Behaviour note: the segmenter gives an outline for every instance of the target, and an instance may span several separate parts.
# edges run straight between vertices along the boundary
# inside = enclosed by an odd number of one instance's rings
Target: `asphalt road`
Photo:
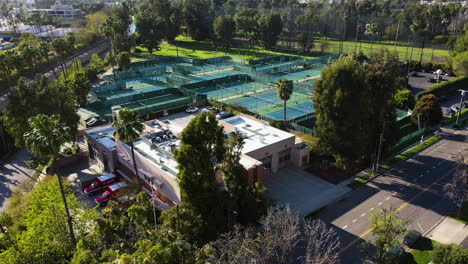
[[[6,207],[6,200],[12,195],[12,191],[18,187],[24,180],[28,179],[33,172],[25,163],[28,157],[28,153],[26,149],[21,149],[12,154],[4,163],[0,162],[0,211],[3,211]]]
[[[465,127],[463,131],[454,132],[432,146],[393,168],[393,169],[345,197],[338,202],[324,209],[317,217],[334,226],[342,244],[341,262],[347,264],[360,263],[360,251],[356,246],[365,241],[373,241],[370,223],[368,219],[371,210],[383,207],[392,207],[398,210],[401,217],[409,221],[406,228],[417,230],[424,234],[428,232],[440,222],[454,206],[444,195],[442,191],[443,185],[452,178],[455,165],[455,158],[458,152],[468,149],[468,131]]]

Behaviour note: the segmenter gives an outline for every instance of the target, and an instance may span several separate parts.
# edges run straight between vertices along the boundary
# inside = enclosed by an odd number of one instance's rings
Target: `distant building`
[[[467,5],[468,1],[443,1],[445,2],[437,1],[431,1],[421,0],[420,3],[422,5],[444,5],[453,4],[451,3],[459,4],[464,7]]]
[[[143,185],[143,190],[149,194],[153,193],[157,194],[160,209],[163,210],[181,202],[180,190],[176,178],[178,171],[178,165],[173,156],[173,151],[181,145],[179,138],[183,130],[195,115],[181,114],[183,113],[145,122],[145,128],[142,138],[134,142],[135,156],[139,176]],[[244,168],[244,172],[248,183],[262,182],[264,177],[270,177],[280,169],[291,165],[301,167],[308,163],[309,155],[309,148],[300,140],[296,139],[295,135],[272,127],[243,116],[235,116],[218,122],[227,133],[234,131],[242,134],[245,139],[240,162]],[[106,126],[89,129],[84,131],[85,139],[91,161],[97,163],[104,171],[116,171],[130,181],[136,178],[130,146],[113,138],[114,127],[107,125]]]
[[[75,24],[77,24],[83,17],[83,16],[80,10],[68,5],[52,5],[50,9],[34,9],[30,10],[30,12],[35,13],[41,13],[57,19],[59,25],[64,26],[69,26]]]

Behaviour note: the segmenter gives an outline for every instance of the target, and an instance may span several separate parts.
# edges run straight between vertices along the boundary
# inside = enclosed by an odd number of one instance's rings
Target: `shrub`
[[[274,121],[270,121],[269,124],[271,126],[282,130],[287,131],[287,127],[283,121],[278,121],[272,120]]]
[[[431,94],[423,96],[417,103],[412,114],[411,118],[414,124],[418,125],[418,115],[420,120],[419,120],[422,127],[433,126],[439,123],[442,118],[442,110],[435,96]]]

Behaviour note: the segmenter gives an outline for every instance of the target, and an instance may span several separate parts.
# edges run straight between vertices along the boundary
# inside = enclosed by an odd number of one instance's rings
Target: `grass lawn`
[[[449,217],[455,220],[465,224],[466,226],[468,223],[468,202],[465,201],[463,204],[461,211],[460,216],[461,217],[457,218],[457,210],[458,208],[453,211]]]
[[[226,50],[217,43],[210,41],[195,41],[189,38],[182,36],[178,36],[178,56],[197,58],[201,59],[221,56],[230,56],[244,58],[251,58],[256,59],[274,55],[297,55],[297,52],[278,52],[268,51],[259,47],[255,47],[251,48],[247,46],[240,47],[236,47]],[[177,56],[177,51],[176,46],[172,44],[161,44],[161,51],[156,51],[150,54],[142,47],[143,52],[139,54],[133,54],[132,61],[134,62],[154,58],[155,55],[170,56]],[[431,61],[443,63],[449,55],[448,50],[426,48],[423,52],[423,61]],[[363,42],[361,45],[361,50],[368,54],[371,50],[376,52],[380,47],[385,47],[392,51],[395,48],[393,43],[385,42],[372,44]],[[406,47],[406,42],[401,42],[396,48],[401,61],[410,57],[411,53],[411,48]],[[324,51],[327,53],[337,53],[339,46],[339,40],[329,40],[329,47]],[[356,51],[356,43],[352,41],[345,41],[343,46],[345,54]],[[421,48],[413,48],[412,60],[420,60]],[[320,49],[317,44],[312,50],[317,55],[320,51]],[[317,57],[309,56],[302,57],[312,59]],[[359,51],[359,43],[357,49]],[[434,55],[431,54],[434,50]]]
[[[427,238],[423,238],[423,239],[419,241],[413,249],[406,254],[404,255],[400,261],[401,264],[426,264],[431,261],[432,257],[431,254],[435,246],[440,243],[433,240]]]
[[[431,61],[443,63],[449,55],[448,50],[438,49],[434,49],[434,57],[432,60],[432,54],[433,50],[430,48],[424,48],[422,61]],[[361,43],[361,50],[365,53],[370,53],[372,45],[372,51],[376,51],[382,47],[385,47],[391,51],[393,51],[395,48],[394,44],[386,42],[381,44],[377,43],[371,45],[370,43]],[[411,47],[407,48],[406,46],[398,46],[397,44],[396,50],[399,55],[399,59],[403,61],[404,60],[410,58],[411,52]],[[343,45],[343,49],[345,53],[355,52],[356,48],[356,43],[351,41],[345,41]],[[331,53],[337,53],[339,46],[339,41],[330,41],[330,46],[327,51]],[[419,61],[421,53],[421,48],[414,48],[412,58],[414,60]],[[359,51],[359,43],[357,49]]]
[[[172,44],[162,44],[159,51],[153,51],[153,54],[149,54],[145,48],[139,47],[143,52],[139,54],[132,54],[132,62],[147,60],[155,57],[155,55],[168,56],[176,56],[178,51],[178,55],[184,57],[198,58],[202,59],[223,56],[228,56],[237,57],[245,59],[250,58],[256,59],[274,55],[297,55],[296,53],[274,52],[265,50],[265,49],[256,47],[252,48],[246,47],[234,47],[227,50],[218,44],[211,41],[195,41],[189,38],[178,36],[177,41],[178,47]],[[318,57],[305,56],[301,56],[305,58],[313,59]]]

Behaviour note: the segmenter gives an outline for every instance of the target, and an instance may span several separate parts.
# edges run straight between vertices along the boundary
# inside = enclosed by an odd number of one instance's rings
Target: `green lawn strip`
[[[439,244],[437,241],[432,240],[428,238],[423,238],[416,244],[415,248],[414,248],[402,257],[400,261],[401,264],[426,264],[430,262],[432,258],[432,252],[436,245]]]
[[[402,161],[406,160],[417,153],[423,150],[432,145],[442,138],[439,136],[433,136],[422,143],[396,156],[384,164],[379,167],[378,171],[373,173],[369,173],[356,179],[347,186],[351,188],[355,189],[364,184],[371,179],[376,176],[390,169],[397,164]]]
[[[468,224],[468,202],[466,201],[465,201],[462,206],[459,219],[458,217],[457,219],[457,214],[458,208],[457,208],[454,210],[452,212],[449,217],[450,218],[457,221],[462,223],[466,225]]]
[[[294,52],[283,52],[269,51],[262,48],[256,47],[251,48],[246,46],[242,47],[233,47],[229,49],[226,49],[211,41],[194,41],[190,39],[178,38],[177,48],[174,44],[162,44],[159,51],[154,51],[153,54],[149,54],[146,48],[139,46],[138,48],[143,52],[135,54],[132,54],[132,62],[154,59],[157,55],[164,56],[179,56],[203,59],[215,57],[227,56],[237,57],[245,59],[257,59],[274,55],[286,55],[299,56]],[[302,58],[311,59],[318,58],[314,56],[301,56]]]

